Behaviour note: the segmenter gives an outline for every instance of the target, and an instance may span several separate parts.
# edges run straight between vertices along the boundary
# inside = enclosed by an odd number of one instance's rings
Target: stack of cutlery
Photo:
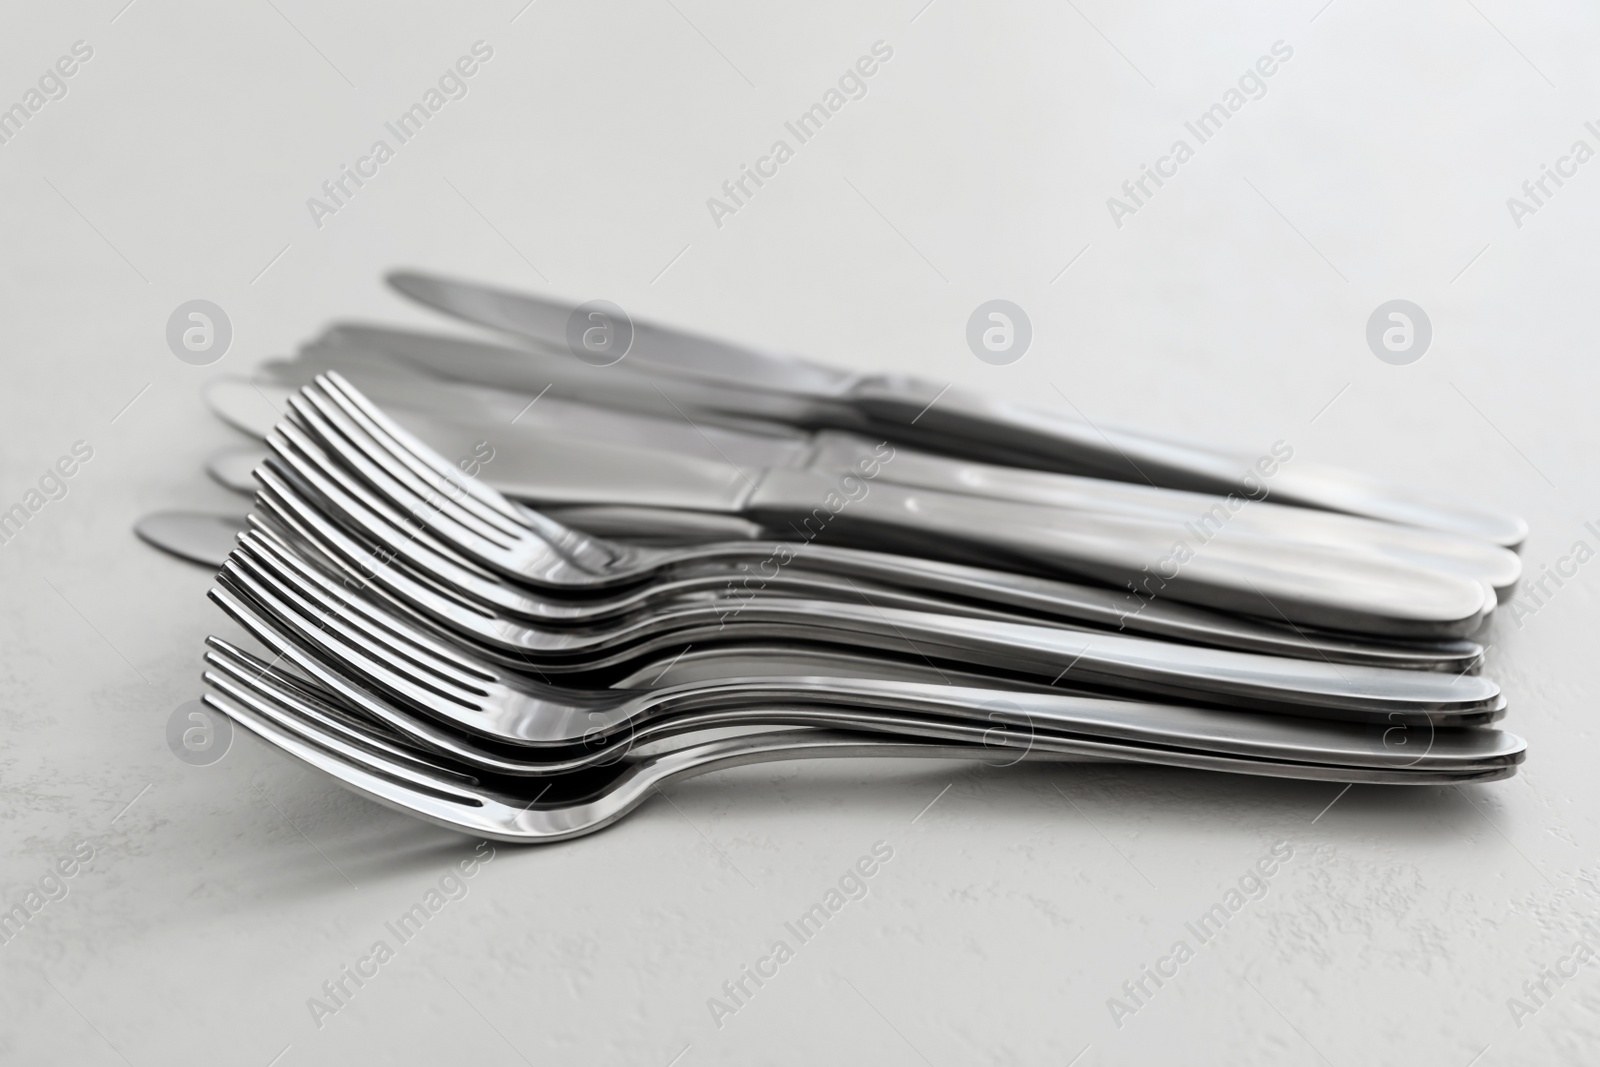
[[[223,418],[265,444],[212,457],[210,473],[255,498],[241,520],[162,513],[140,522],[147,541],[222,567],[210,596],[250,637],[209,639],[206,702],[258,735],[375,800],[467,833],[511,841],[556,841],[608,826],[668,781],[758,761],[851,756],[1126,762],[1346,783],[1441,784],[1508,778],[1525,756],[1523,740],[1493,727],[1507,706],[1473,637],[1520,575],[1520,519],[1269,453],[1258,460],[1124,428],[1100,427],[909,378],[855,374],[641,323],[604,321],[626,340],[611,360],[584,358],[572,305],[409,272],[390,279],[406,296],[511,338],[506,345],[363,325],[340,325],[249,379],[214,381],[207,399]]]

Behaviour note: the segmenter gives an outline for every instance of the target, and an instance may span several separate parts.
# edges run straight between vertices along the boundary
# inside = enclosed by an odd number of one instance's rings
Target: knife
[[[745,469],[655,450],[549,434],[533,448],[509,448],[493,459],[494,478],[518,499],[683,508],[743,517],[806,541],[815,539],[1052,577],[1083,578],[1129,589],[1130,611],[1157,595],[1191,603],[1329,629],[1404,637],[1460,636],[1474,629],[1492,607],[1495,593],[1478,579],[1387,555],[1369,546],[1287,542],[1243,529],[1225,528],[1174,573],[1159,577],[1150,570],[1171,546],[1172,522],[1108,512],[1069,511],[874,482],[889,456],[842,475],[792,468]],[[397,409],[391,414],[402,426],[445,457],[470,456],[483,444],[480,430]]]
[[[1053,411],[1015,404],[908,375],[854,373],[820,363],[748,348],[641,321],[633,321],[628,367],[670,372],[707,383],[727,383],[815,404],[813,413],[841,412],[839,428],[861,429],[864,422],[931,448],[1014,463],[1024,456],[1031,466],[1216,494],[1254,495],[1245,479],[1256,461],[1198,444],[1122,427],[1085,425]],[[1436,497],[1345,470],[1299,463],[1279,469],[1271,486],[1279,502],[1438,529],[1514,548],[1526,539],[1527,525],[1521,518],[1471,503]],[[567,303],[413,271],[396,271],[387,276],[391,286],[414,301],[457,318],[530,341],[549,352],[565,352],[568,320],[576,308]]]
[[[669,454],[716,463],[727,482],[754,482],[755,472],[767,468],[803,469],[832,477],[871,464],[886,484],[1077,511],[1108,512],[1165,523],[1171,534],[1146,562],[1151,565],[1199,550],[1225,528],[1229,538],[1250,535],[1342,551],[1355,545],[1391,558],[1454,571],[1488,583],[1500,594],[1508,594],[1522,572],[1520,556],[1496,545],[1425,529],[1257,501],[1234,510],[1216,496],[964,461],[905,448],[888,448],[892,462],[876,463],[884,443],[842,431],[801,432],[790,428],[771,433],[699,423],[677,413],[667,416],[608,408],[555,396],[550,382],[535,397],[460,383],[430,382],[336,346],[299,360],[271,364],[273,375],[298,385],[322,369],[338,368],[384,409],[418,420],[417,434],[430,441],[435,420],[476,428],[500,455],[551,449],[547,435],[560,435],[559,449],[576,440],[647,449],[652,455],[639,457],[638,473],[657,468]],[[224,419],[263,437],[287,401],[288,387],[221,379],[209,385],[206,398]],[[539,503],[618,504],[685,509],[703,507],[692,499],[641,498],[638,478],[598,474],[582,499],[529,497],[529,485],[506,482],[504,465],[484,469],[485,480],[507,494]],[[707,510],[726,510],[721,499]]]

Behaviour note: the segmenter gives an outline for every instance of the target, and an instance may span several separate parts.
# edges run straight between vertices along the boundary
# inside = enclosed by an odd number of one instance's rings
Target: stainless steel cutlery
[[[538,843],[559,841],[601,830],[640,806],[662,785],[724,769],[785,760],[856,757],[906,757],[1002,761],[1117,761],[1285,778],[1372,784],[1457,784],[1497,780],[1515,772],[1515,760],[1453,771],[1404,767],[1353,767],[1235,758],[1216,754],[1062,737],[1009,738],[990,729],[952,724],[939,728],[937,739],[818,729],[749,733],[656,751],[633,752],[592,772],[561,776],[555,789],[543,780],[471,773],[435,751],[414,746],[330,702],[278,698],[257,686],[224,683],[218,675],[207,674],[215,687],[204,700],[265,740],[380,804],[460,832],[513,842]]]
[[[260,443],[213,456],[206,468],[221,484],[254,495],[249,515],[151,514],[136,529],[152,545],[219,568],[211,598],[248,638],[211,638],[206,656],[207,702],[265,740],[372,799],[450,828],[511,841],[557,841],[608,826],[669,781],[753,762],[851,756],[1141,764],[1337,782],[1425,785],[1495,780],[1513,774],[1526,753],[1522,739],[1491,727],[1508,708],[1472,637],[1520,577],[1521,520],[1298,462],[1272,471],[1269,493],[1240,457],[1131,430],[1109,431],[911,379],[855,374],[636,322],[625,363],[594,368],[564,350],[569,305],[410,273],[390,280],[414,299],[517,338],[518,348],[367,326],[338,326],[255,379],[214,381],[206,396],[214,411]]]
[[[937,554],[1103,581],[1131,589],[1130,608],[1159,591],[1163,597],[1305,625],[1392,637],[1454,637],[1474,629],[1495,602],[1493,591],[1481,579],[1357,547],[1343,550],[1306,541],[1217,540],[1170,578],[1151,572],[1170,532],[1164,524],[1104,513],[1066,512],[1060,522],[1033,506],[974,502],[959,496],[877,485],[850,501],[817,476],[773,470],[758,485],[724,493],[746,511],[800,529],[858,527],[870,544],[872,531],[894,527],[897,549],[915,544]],[[604,587],[635,581],[653,571],[712,558],[756,564],[784,550],[779,545],[745,542],[654,549],[603,544],[513,504],[474,479],[463,484],[452,465],[409,459],[434,451],[378,411],[333,371],[289,400],[295,419],[276,428],[268,441],[284,464],[371,536],[407,556],[416,554],[402,530],[411,515],[427,513],[436,537],[461,554],[513,580],[551,588]],[[552,468],[568,472],[594,449],[585,444],[572,456],[543,456]],[[829,544],[807,543],[807,561],[816,567],[832,558]],[[341,448],[352,473],[328,461],[328,448]]]
[[[788,356],[769,353],[633,320],[627,358],[631,364],[710,383],[811,403],[814,424],[856,429],[865,424],[898,428],[900,433],[938,444],[952,452],[982,457],[999,454],[1003,462],[1026,456],[1033,466],[1219,494],[1255,495],[1241,475],[1253,469],[1253,458],[1223,453],[1200,445],[1116,427],[1090,426],[1050,411],[1024,408],[910,376],[861,374]],[[1528,530],[1520,518],[1463,502],[1447,501],[1344,471],[1302,464],[1277,473],[1273,493],[1285,502],[1405,524],[1429,527],[1508,546],[1520,545]],[[413,271],[391,273],[389,283],[409,298],[461,319],[524,339],[552,353],[565,353],[573,305]],[[737,413],[742,406],[722,400]]]
[[[797,517],[759,513],[776,506],[762,488],[806,474],[815,485],[807,503],[823,498],[846,477],[866,489],[918,490],[919,538],[938,531],[941,518],[928,502],[983,511],[1048,530],[1081,527],[1087,514],[1138,520],[1124,535],[1148,567],[1167,554],[1177,539],[1204,545],[1290,542],[1326,549],[1342,557],[1358,551],[1478,578],[1499,590],[1509,589],[1521,573],[1517,554],[1482,540],[1258,500],[1238,508],[1205,494],[964,461],[837,431],[777,436],[724,428],[711,431],[682,419],[631,413],[550,397],[516,410],[505,393],[423,380],[359,364],[340,370],[416,437],[443,454],[469,454],[475,441],[492,448],[495,461],[481,472],[482,479],[506,494],[535,504],[643,506],[766,517],[774,530]],[[212,403],[266,436],[266,416],[289,399],[284,385],[221,381],[210,387]],[[243,455],[220,460],[212,473],[226,484],[239,485],[248,475]],[[895,525],[874,513],[874,536],[893,541]],[[1019,505],[1024,508],[986,508],[967,497]],[[951,535],[971,539],[971,532],[958,528]]]
[[[1363,721],[1457,725],[1488,721],[1503,710],[1497,685],[1481,677],[1344,666],[1160,643],[1108,634],[1091,634],[891,609],[878,613],[856,610],[843,622],[829,624],[828,614],[849,611],[855,605],[794,603],[773,614],[782,619],[796,606],[811,617],[811,626],[788,629],[800,639],[898,651],[981,670],[984,666],[1075,688],[1172,694],[1198,701]],[[571,650],[533,649],[509,639],[503,647],[515,653],[490,659],[481,644],[495,629],[489,626],[463,640],[443,641],[437,631],[297,560],[288,546],[251,533],[225,567],[213,598],[261,641],[314,674],[324,653],[389,691],[419,704],[438,692],[473,723],[509,742],[534,742],[495,721],[521,721],[524,709],[548,704],[540,684],[526,675],[573,674],[611,665],[616,657],[561,664]],[[737,623],[720,630],[696,627],[691,620],[685,633],[615,645],[633,659],[644,649],[718,639],[723,633],[770,640],[772,627]],[[558,645],[559,630],[539,634]]]
[[[1130,616],[1126,598],[1104,589],[949,565],[930,568],[913,564],[894,577],[919,583],[915,590],[869,578],[832,575],[792,565],[770,578],[744,571],[710,568],[606,596],[559,602],[503,591],[501,605],[526,617],[577,624],[613,619],[651,607],[708,607],[719,621],[741,615],[753,589],[764,595],[840,601],[857,606],[899,607],[1139,635],[1194,644],[1317,661],[1465,673],[1478,669],[1483,648],[1468,639],[1413,643],[1362,641],[1341,635],[1304,630],[1158,601]],[[481,608],[463,612],[457,600],[437,597],[435,589],[406,570],[397,558],[378,564],[370,551],[273,486],[284,486],[276,474],[263,468],[264,489],[256,517],[165,511],[146,516],[135,528],[142,538],[180,557],[220,568],[251,521],[293,529],[303,545],[364,571],[368,585],[469,636],[477,629],[493,655],[495,646],[527,647],[534,639],[509,640],[520,624],[516,617],[485,616]]]

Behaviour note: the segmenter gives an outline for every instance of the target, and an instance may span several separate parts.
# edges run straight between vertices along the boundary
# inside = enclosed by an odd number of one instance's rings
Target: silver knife
[[[704,506],[695,498],[653,496],[640,479],[652,470],[651,485],[664,488],[674,481],[658,470],[672,456],[714,463],[726,485],[753,484],[762,469],[790,468],[834,477],[871,463],[885,484],[1082,512],[1106,512],[1164,523],[1170,534],[1148,564],[1192,551],[1197,552],[1222,531],[1231,539],[1246,535],[1341,550],[1357,548],[1427,567],[1453,570],[1487,583],[1499,593],[1508,593],[1521,574],[1521,558],[1504,548],[1435,531],[1259,501],[1232,511],[1220,499],[1202,494],[955,460],[840,431],[763,433],[699,423],[676,413],[668,417],[601,407],[548,395],[552,386],[534,397],[464,384],[427,381],[383,363],[370,364],[339,350],[321,350],[315,360],[274,364],[278,376],[297,382],[334,364],[373,400],[402,419],[418,419],[415,431],[426,440],[434,439],[440,421],[474,429],[502,456],[559,452],[573,442],[625,447],[643,449],[629,478],[597,471],[582,498],[529,496],[528,489],[546,482],[509,482],[506,465],[485,467],[483,478],[502,492],[546,506],[553,503],[691,509]],[[289,386],[221,379],[210,384],[205,397],[224,419],[263,437],[286,403]],[[873,456],[885,448],[893,462],[874,463]],[[725,510],[729,502],[719,495],[713,510]],[[239,482],[249,469],[232,472]]]
[[[817,402],[817,413],[850,408],[841,428],[860,428],[863,421],[897,430],[925,446],[991,459],[1014,461],[1026,456],[1028,465],[1216,494],[1251,494],[1245,479],[1254,459],[1124,427],[1086,425],[1055,412],[996,400],[980,394],[905,375],[862,375],[807,360],[752,349],[640,321],[632,321],[628,366],[665,370],[710,383],[728,383]],[[1528,525],[1521,518],[1469,502],[1444,499],[1352,472],[1302,463],[1280,469],[1272,484],[1279,502],[1443,530],[1514,548],[1526,538]],[[572,304],[412,271],[390,273],[388,283],[407,297],[454,317],[531,341],[550,352],[564,352]]]
[[[1058,577],[1086,578],[1128,590],[1130,612],[1155,596],[1322,628],[1403,637],[1461,636],[1474,630],[1494,604],[1494,591],[1478,579],[1373,550],[1373,546],[1289,542],[1238,528],[1224,528],[1195,555],[1165,577],[1152,570],[1171,550],[1175,525],[1171,520],[1095,511],[1071,511],[888,484],[877,477],[893,458],[879,455],[844,475],[790,467],[740,467],[654,449],[506,427],[534,446],[504,448],[488,467],[498,488],[519,499],[548,503],[625,505],[696,510],[748,519],[799,540],[825,539],[865,547]],[[434,450],[450,458],[474,455],[487,438],[481,426],[454,423],[393,406],[389,414]]]

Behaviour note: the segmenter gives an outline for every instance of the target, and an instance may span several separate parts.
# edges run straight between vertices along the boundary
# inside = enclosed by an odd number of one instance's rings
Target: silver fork
[[[836,601],[932,611],[1092,632],[1121,628],[1114,592],[942,565],[944,576],[955,578],[937,593],[913,593],[870,577],[819,573],[789,566],[770,579],[759,573],[752,593],[749,571],[711,563],[675,568],[643,585],[578,600],[513,588],[448,549],[412,538],[409,559],[366,542],[325,517],[295,476],[269,463],[258,469],[258,510],[249,521],[259,527],[264,519],[290,531],[323,554],[438,622],[497,647],[523,648],[514,625],[496,620],[498,612],[543,624],[585,624],[695,593],[726,593],[693,601],[717,608],[717,617],[744,617],[744,608],[756,597],[826,597]],[[1157,612],[1139,613],[1130,632],[1209,646],[1305,659],[1460,673],[1475,672],[1482,659],[1483,647],[1466,640],[1405,643],[1362,641],[1253,622],[1184,605],[1157,605]],[[1018,615],[1018,607],[1047,613]],[[892,561],[875,557],[874,567]],[[990,606],[973,602],[990,597]]]
[[[831,591],[835,596],[887,606],[906,606],[1092,632],[1127,629],[1133,633],[1216,647],[1322,661],[1462,673],[1478,669],[1482,647],[1464,639],[1409,643],[1363,640],[1259,623],[1186,605],[1156,603],[1132,614],[1113,592],[1005,573],[849,550],[834,550],[826,562],[842,571],[838,575],[787,567],[770,580],[761,570],[750,594],[751,570],[711,560],[665,568],[645,584],[579,598],[516,588],[450,549],[347,501],[345,515],[358,514],[357,526],[377,536],[371,540],[323,515],[327,497],[293,470],[272,458],[256,470],[259,509],[250,522],[259,526],[264,516],[393,596],[447,626],[499,647],[511,641],[516,628],[496,619],[498,614],[541,623],[584,623],[681,592],[690,593],[728,580],[736,590],[718,601],[722,617],[743,615],[739,588],[751,596]],[[910,594],[882,579],[914,582],[929,594]],[[385,547],[384,538],[398,539],[399,549]],[[285,443],[287,454],[296,455],[300,447]]]
[[[681,686],[646,692],[548,692],[545,708],[554,727],[539,746],[515,748],[452,737],[451,757],[468,769],[511,776],[555,776],[606,765],[626,752],[669,737],[715,729],[763,726],[806,726],[856,730],[927,739],[970,740],[973,725],[987,731],[988,742],[1014,748],[1065,737],[1293,763],[1398,769],[1468,771],[1521,762],[1526,745],[1519,737],[1494,730],[1383,727],[1377,730],[1340,723],[1294,722],[1242,713],[1087,697],[862,680],[833,680],[824,688],[809,678],[773,678],[765,688],[751,679],[719,679],[715,685]],[[235,696],[240,687],[288,704],[317,691],[215,636],[208,641],[206,682]],[[355,709],[390,739],[419,738],[414,715],[372,693],[363,693]]]
[[[461,479],[448,464],[386,417],[334,372],[321,375],[290,400],[291,414],[268,439],[268,446],[359,529],[403,555],[422,535],[515,581],[549,587],[599,586],[639,580],[674,564],[713,557],[755,561],[794,547],[750,542],[659,549],[619,545],[579,534],[511,501],[473,479]],[[1298,621],[1394,636],[1458,636],[1475,628],[1494,606],[1494,592],[1479,581],[1353,551],[1343,556],[1324,546],[1262,541],[1211,550],[1192,560],[1182,581],[1162,582],[1163,594],[1255,613],[1274,610]],[[1088,572],[1099,568],[1078,550],[1094,553],[1095,538],[1063,527],[1052,533],[1032,530]],[[982,503],[961,503],[967,523],[983,513]],[[819,566],[832,555],[810,554]]]
[[[445,444],[465,434],[476,449],[483,427],[494,426],[494,452],[511,465],[485,468],[475,475],[511,498],[564,499],[640,503],[653,490],[635,474],[659,460],[700,486],[699,493],[679,484],[685,495],[665,494],[684,506],[714,501],[743,515],[754,500],[774,501],[770,492],[755,487],[769,480],[765,468],[781,481],[803,474],[820,478],[819,498],[828,481],[850,471],[873,470],[875,485],[928,494],[989,499],[1000,506],[1033,505],[1018,514],[1059,524],[1065,510],[1163,521],[1167,526],[1144,545],[1160,556],[1189,522],[1219,503],[1215,496],[1088,477],[1057,474],[937,456],[897,443],[890,463],[883,440],[834,430],[805,434],[744,433],[686,421],[680,412],[662,419],[545,395],[523,420],[520,412],[532,398],[439,380],[389,364],[381,371],[365,360],[303,358],[276,384],[236,383],[261,411],[259,389],[276,389],[284,399],[321,370],[336,369],[378,407],[435,450],[450,454],[469,441]],[[1459,571],[1504,589],[1514,582],[1522,566],[1515,552],[1483,541],[1425,529],[1258,500],[1226,523],[1229,540],[1249,531],[1273,541],[1311,542],[1345,551],[1357,546],[1429,567]],[[750,520],[723,513],[715,517],[747,532],[714,532],[703,541],[763,536]],[[717,468],[735,481],[732,493],[705,481]],[[895,524],[878,522],[871,537],[894,543]],[[601,532],[565,517],[559,520],[594,534]],[[736,455],[745,479],[727,464]],[[740,482],[752,488],[753,498],[739,491]]]
[[[411,748],[352,717],[340,721],[344,729],[331,728],[326,710],[286,703],[246,686],[226,692],[208,692],[203,700],[271,744],[335,778],[346,787],[381,804],[456,831],[509,842],[546,843],[578,837],[606,827],[636,809],[659,787],[723,769],[797,759],[887,756],[974,760],[1011,748],[1027,760],[1132,762],[1264,776],[1328,781],[1397,784],[1451,784],[1502,779],[1515,773],[1515,765],[1450,771],[1335,767],[1244,759],[1076,739],[1028,738],[1026,747],[996,743],[982,729],[968,727],[969,743],[893,739],[826,730],[778,731],[715,740],[650,754],[631,753],[608,767],[551,781],[484,779],[468,775],[429,752]]]
[[[835,728],[931,740],[948,739],[964,742],[972,740],[971,722],[823,705],[767,704],[748,707],[681,713],[641,724],[622,737],[587,735],[571,748],[529,756],[478,744],[469,738],[454,739],[450,753],[435,753],[439,758],[452,760],[463,773],[497,774],[509,777],[550,777],[568,775],[612,764],[627,753],[662,740],[690,733],[772,726]],[[400,746],[416,743],[391,727],[393,721],[410,717],[403,709],[391,708],[382,719],[356,714],[326,694],[221,639],[212,636],[205,659],[208,666],[202,677],[213,689],[242,698],[251,694],[297,706],[304,705],[326,716],[325,726],[358,741],[370,732]],[[986,743],[996,745],[1003,734],[1007,739],[1028,736],[1035,728],[997,721],[984,724]],[[1515,760],[1508,751],[1489,752],[1484,761],[1453,761],[1452,770]]]
[[[1487,678],[1323,664],[1122,637],[888,609],[873,611],[848,605],[792,603],[785,610],[786,617],[807,621],[787,636],[826,638],[826,627],[855,623],[854,641],[895,649],[909,642],[913,649],[994,669],[995,665],[1056,680],[1070,671],[1081,684],[1328,717],[1459,725],[1494,717],[1500,709],[1498,686]],[[289,546],[255,531],[246,534],[219,578],[226,587],[263,605],[276,620],[289,623],[315,644],[339,643],[332,657],[422,706],[428,703],[423,691],[454,684],[447,699],[474,711],[463,724],[481,723],[480,713],[505,721],[497,730],[508,742],[537,743],[539,738],[522,736],[522,692],[529,683],[457,644],[441,642],[378,601],[344,587],[301,560]],[[422,651],[430,657],[427,678],[415,675]],[[484,628],[486,635],[512,627],[503,621]],[[535,669],[550,662],[550,656],[527,657]],[[398,641],[406,643],[404,653],[385,658]],[[513,639],[506,642],[514,651],[530,651]]]
[[[1482,678],[1397,678],[1397,672],[1282,659],[1098,633],[1091,638],[1074,632],[857,605],[806,606],[801,600],[766,609],[782,615],[769,635],[805,639],[827,629],[844,629],[882,648],[905,649],[907,641],[925,653],[1056,678],[1077,660],[1084,678],[1106,669],[1124,683],[1131,672],[1148,688],[1191,698],[1198,689],[1239,701],[1259,700],[1268,689],[1277,704],[1361,707],[1386,713],[1427,704],[1427,713],[1486,712],[1496,700],[1498,688]],[[363,567],[407,601],[461,632],[471,633],[483,643],[520,654],[578,647],[582,640],[571,632],[547,636],[447,594],[455,588],[484,589],[485,600],[507,588],[501,581],[441,555],[432,586],[387,575],[380,560]],[[262,497],[293,510],[294,488],[264,469]],[[401,534],[393,528],[403,550],[410,550],[415,569],[427,569],[426,537]],[[371,552],[346,539],[345,558],[371,557]],[[336,541],[340,534],[324,519],[319,532]],[[553,670],[563,669],[556,656],[540,662]],[[607,661],[585,660],[580,669],[593,669]],[[1241,672],[1257,674],[1255,679],[1238,685]],[[525,610],[532,593],[517,593]],[[1262,686],[1262,672],[1276,679]],[[655,649],[675,638],[660,637]],[[309,519],[312,506],[300,510]],[[720,630],[720,621],[706,623]]]

